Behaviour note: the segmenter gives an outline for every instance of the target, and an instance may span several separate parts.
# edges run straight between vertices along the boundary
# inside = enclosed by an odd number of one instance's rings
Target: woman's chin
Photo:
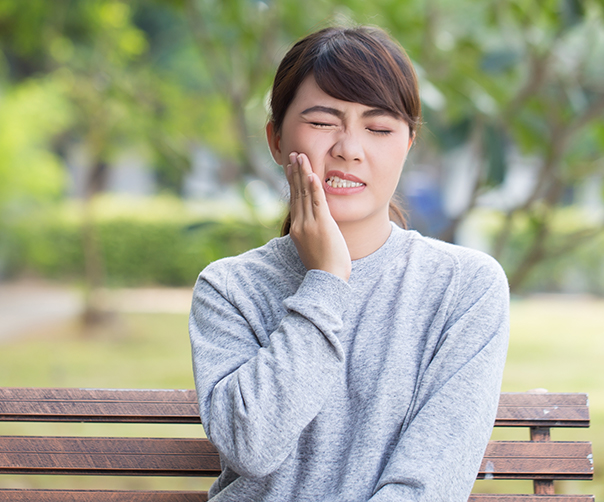
[[[353,204],[335,203],[329,202],[330,213],[340,228],[357,226],[362,228],[375,230],[385,224],[390,225],[390,220],[387,206],[376,209],[372,211],[367,208],[363,209],[359,203]]]
[[[332,211],[331,213],[333,218],[340,227],[344,226],[348,227],[357,226],[375,225],[379,224],[380,219],[377,215],[361,214],[352,210],[350,211]],[[387,217],[385,221],[389,221]]]
[[[364,220],[363,216],[356,211],[352,208],[348,209],[340,207],[332,207],[330,204],[330,212],[336,223],[341,224],[349,224]]]

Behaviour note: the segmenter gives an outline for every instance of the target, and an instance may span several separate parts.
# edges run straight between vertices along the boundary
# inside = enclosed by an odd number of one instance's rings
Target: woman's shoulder
[[[234,279],[245,282],[254,281],[261,281],[270,278],[303,275],[304,269],[295,250],[295,247],[289,236],[274,238],[264,245],[247,251],[239,255],[222,258],[211,263],[201,271],[200,277],[210,282],[221,282]]]
[[[509,288],[507,278],[501,265],[491,256],[485,252],[432,238],[423,236],[416,232],[411,232],[409,248],[409,260],[406,267],[407,280],[424,286],[423,294],[434,299],[448,298],[448,311],[449,323],[454,322],[476,305],[487,306],[493,313],[499,309],[507,310],[509,302]]]
[[[410,241],[408,254],[411,260],[423,262],[424,266],[431,263],[440,268],[450,268],[452,273],[459,276],[461,282],[479,277],[488,280],[495,280],[506,281],[505,274],[499,262],[486,252],[447,242],[434,238],[424,236],[414,231],[410,231],[408,237]]]
[[[440,240],[436,238],[424,236],[412,230],[413,238],[413,243],[418,246],[422,246],[426,250],[428,250],[438,256],[448,256],[452,259],[462,261],[478,262],[492,266],[499,266],[498,262],[486,252],[460,245]]]

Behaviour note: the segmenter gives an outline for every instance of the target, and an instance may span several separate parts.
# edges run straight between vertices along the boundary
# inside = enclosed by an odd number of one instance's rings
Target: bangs
[[[404,49],[381,30],[368,27],[360,27],[355,29],[326,28],[310,35],[296,43],[282,60],[276,73],[271,96],[271,118],[277,131],[281,128],[286,111],[295,97],[299,85],[308,75],[312,74],[319,88],[332,97],[345,101],[359,103],[369,107],[382,109],[404,120],[408,125],[411,133],[415,134],[421,124],[421,107],[416,75]]]
[[[382,44],[377,44],[368,37],[352,36],[344,32],[332,37],[324,43],[313,64],[312,72],[319,87],[327,94],[337,99],[350,102],[357,102],[366,106],[383,109],[406,121],[413,131],[417,123],[414,103],[407,103],[404,94],[401,90],[408,89],[410,85],[403,73],[408,66],[401,61],[396,61],[390,51],[386,50]],[[409,76],[415,84],[415,74]]]

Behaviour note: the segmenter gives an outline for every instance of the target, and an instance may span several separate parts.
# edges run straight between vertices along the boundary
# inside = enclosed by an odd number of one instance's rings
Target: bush
[[[158,284],[176,286],[193,284],[199,272],[209,263],[225,256],[235,255],[263,244],[278,234],[278,222],[266,226],[257,221],[226,216],[220,220],[195,213],[177,199],[159,198],[129,207],[126,212],[119,209],[120,204],[110,198],[95,201],[92,231],[101,254],[106,284],[110,286],[137,286]],[[14,220],[6,226],[4,244],[5,268],[12,277],[27,274],[53,279],[82,280],[84,276],[83,223],[83,208],[71,202],[43,211],[38,211]]]

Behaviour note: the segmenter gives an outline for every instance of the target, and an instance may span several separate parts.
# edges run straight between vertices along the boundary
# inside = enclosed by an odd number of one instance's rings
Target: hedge
[[[105,285],[128,287],[152,285],[191,286],[198,274],[207,264],[222,257],[236,255],[263,244],[278,234],[281,219],[275,216],[268,222],[262,222],[243,206],[229,205],[218,206],[210,204],[204,211],[194,211],[179,199],[157,197],[135,203],[105,196],[95,202],[92,231],[96,237],[102,260]],[[51,279],[79,281],[84,280],[83,225],[83,208],[74,201],[52,207],[27,212],[0,225],[0,277],[33,275]],[[522,287],[522,293],[542,291],[559,292],[585,292],[604,295],[604,233],[559,257],[542,262],[530,273]],[[512,273],[531,240],[530,221],[518,217],[510,244],[501,260],[507,272]],[[567,208],[557,211],[555,232],[548,240],[548,244],[556,247],[562,244],[565,236],[585,226],[584,214],[575,208]],[[473,229],[492,242],[501,223],[501,215],[491,211],[477,211]]]
[[[192,285],[200,271],[209,263],[225,256],[232,256],[261,245],[278,235],[278,220],[269,225],[256,221],[227,218],[219,220],[185,211],[175,202],[167,213],[152,215],[148,211],[140,210],[122,214],[110,211],[106,214],[95,214],[91,229],[100,252],[105,282],[108,286],[168,285],[173,286]],[[80,281],[84,278],[83,214],[72,206],[30,213],[3,226],[4,276],[33,275],[51,279]]]

